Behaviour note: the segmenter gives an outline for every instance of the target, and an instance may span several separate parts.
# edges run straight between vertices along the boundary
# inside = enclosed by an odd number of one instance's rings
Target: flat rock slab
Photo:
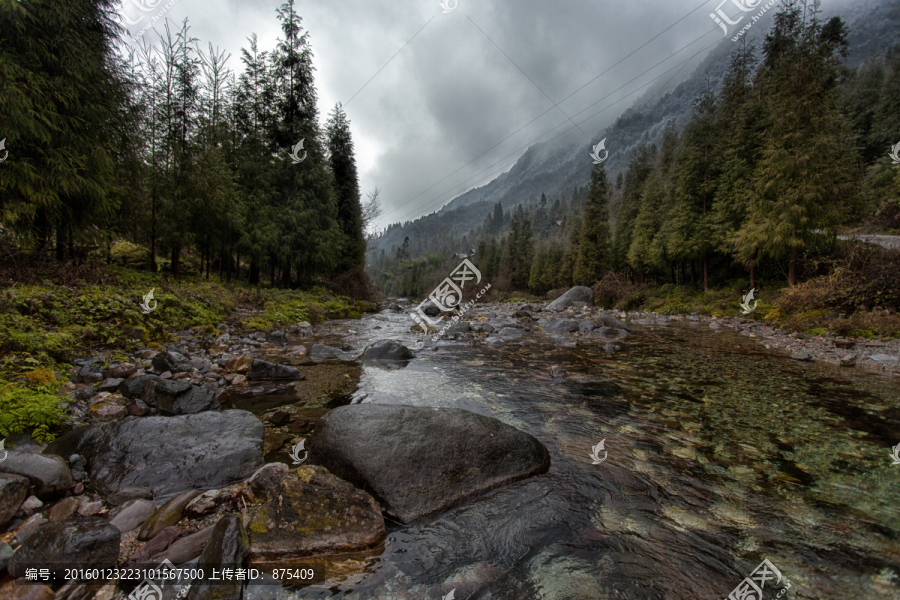
[[[438,512],[491,489],[547,471],[550,465],[549,452],[537,439],[497,420],[460,409],[367,404],[359,404],[336,408],[318,422],[315,432],[308,442],[310,463],[322,465],[336,476],[371,492],[389,515],[407,523],[423,516]]]
[[[117,562],[121,535],[118,529],[99,517],[89,517],[72,519],[41,525],[36,532],[25,540],[8,564],[8,571],[18,577],[24,577],[24,567],[56,563],[83,566],[115,566]]]
[[[44,498],[56,495],[60,495],[73,486],[74,480],[64,460],[51,451],[46,454],[23,452],[8,451],[8,456],[0,465],[0,472],[10,473],[27,478],[34,488],[34,494],[40,498]],[[71,452],[64,456],[77,453]]]
[[[64,455],[79,454],[87,460],[91,481],[99,492],[107,498],[123,487],[144,487],[150,489],[156,501],[169,498],[186,490],[220,488],[248,477],[263,464],[262,448],[264,425],[251,413],[239,409],[220,412],[208,411],[195,414],[169,417],[127,417],[115,423],[104,423],[76,429],[53,442],[47,452],[60,452]]]
[[[373,548],[382,543],[386,536],[383,518],[379,506],[369,494],[334,476],[321,466],[302,466],[294,472],[271,468],[260,471],[250,484],[254,494],[266,497],[266,501],[253,518],[249,527],[251,557],[256,561],[276,561],[306,556],[360,551]]]

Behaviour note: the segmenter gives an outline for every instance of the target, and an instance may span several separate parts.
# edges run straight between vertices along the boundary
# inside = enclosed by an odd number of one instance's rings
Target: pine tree
[[[591,283],[600,276],[603,271],[611,266],[611,246],[608,211],[609,189],[605,168],[601,165],[593,165],[591,179],[581,227],[578,256],[573,274],[573,278],[576,283],[584,285]]]
[[[342,233],[341,256],[338,266],[339,271],[364,266],[366,244],[363,232],[362,211],[357,171],[351,132],[346,114],[339,103],[335,106],[326,126],[327,142],[331,168],[334,179],[335,194],[337,203],[337,215]]]

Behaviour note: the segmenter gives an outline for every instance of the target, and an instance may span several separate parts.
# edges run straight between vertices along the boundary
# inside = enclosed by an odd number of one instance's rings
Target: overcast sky
[[[321,122],[337,101],[344,104],[350,120],[363,192],[379,187],[385,213],[378,225],[408,220],[434,211],[460,193],[486,183],[508,168],[529,144],[548,139],[577,124],[585,139],[597,143],[596,134],[641,95],[640,91],[595,116],[590,116],[655,78],[666,81],[674,74],[665,72],[724,35],[709,16],[722,0],[612,0],[445,0],[453,10],[445,13],[438,0],[324,0],[295,3],[313,47]],[[132,36],[162,10],[166,11],[153,27],[161,32],[163,17],[178,24],[186,16],[203,50],[209,43],[232,54],[229,64],[237,73],[243,70],[239,52],[252,32],[258,34],[260,50],[272,50],[281,34],[275,10],[283,0],[173,0],[137,0],[125,0],[120,13],[137,24],[125,24]],[[687,15],[669,30],[596,80],[605,70]],[[669,88],[688,75],[705,53],[691,61]],[[620,90],[616,90],[663,59],[668,60]],[[473,162],[480,155],[533,119],[532,123]],[[734,17],[739,11],[728,0],[722,10]],[[142,34],[149,43],[157,43],[152,30]]]

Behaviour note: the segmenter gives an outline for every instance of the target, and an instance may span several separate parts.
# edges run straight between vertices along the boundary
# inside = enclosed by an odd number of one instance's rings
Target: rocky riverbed
[[[493,492],[545,474],[560,455],[549,451],[530,423],[471,397],[422,400],[390,386],[391,373],[448,352],[506,353],[541,342],[542,353],[589,348],[596,367],[623,366],[616,358],[635,336],[677,323],[716,335],[737,335],[760,344],[760,351],[802,362],[814,361],[897,376],[900,341],[827,339],[775,330],[753,320],[604,310],[593,306],[589,288],[575,288],[550,305],[485,304],[452,325],[440,340],[410,332],[407,302],[397,301],[367,321],[368,334],[360,336],[359,320],[323,324],[324,336],[305,322],[272,332],[240,332],[223,323],[213,336],[185,330],[164,351],[139,350],[128,363],[110,364],[104,354],[80,359],[63,391],[72,430],[44,448],[19,435],[7,441],[8,457],[0,463],[0,567],[7,571],[0,597],[108,599],[127,596],[137,582],[50,581],[19,586],[29,565],[56,563],[74,566],[172,563],[227,568],[305,568],[315,575],[296,582],[319,596],[336,584],[353,585],[379,562],[391,531],[430,520]],[[553,365],[525,372],[536,385],[613,397],[624,392],[615,379],[578,366]],[[241,583],[224,586],[196,580],[184,593],[191,598],[240,597]],[[458,581],[485,583],[502,575],[485,562]],[[270,597],[278,585],[244,588],[245,597]],[[402,341],[373,339],[383,327],[392,336],[405,329]],[[467,361],[471,370],[486,366],[477,356]]]

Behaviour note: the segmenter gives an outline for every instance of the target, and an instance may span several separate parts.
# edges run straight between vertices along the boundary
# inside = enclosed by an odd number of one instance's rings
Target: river
[[[678,320],[632,324],[633,334],[618,342],[621,352],[605,353],[602,343],[580,340],[574,348],[538,331],[526,333],[521,342],[492,347],[468,343],[441,343],[437,349],[423,349],[407,315],[386,313],[356,321],[334,321],[318,326],[316,341],[361,349],[377,339],[396,338],[414,349],[419,357],[401,370],[366,366],[354,401],[465,408],[487,414],[538,438],[549,450],[553,462],[549,472],[494,491],[438,515],[406,526],[389,522],[386,548],[364,573],[333,587],[309,586],[291,594],[301,598],[443,598],[451,591],[459,599],[724,599],[766,558],[780,573],[780,581],[765,581],[764,598],[900,599],[900,466],[892,466],[891,447],[900,442],[900,393],[897,381],[851,368],[793,361],[727,329],[718,334],[705,325]],[[592,465],[591,450],[603,440],[602,463]],[[568,370],[569,378],[549,377],[554,365]]]

